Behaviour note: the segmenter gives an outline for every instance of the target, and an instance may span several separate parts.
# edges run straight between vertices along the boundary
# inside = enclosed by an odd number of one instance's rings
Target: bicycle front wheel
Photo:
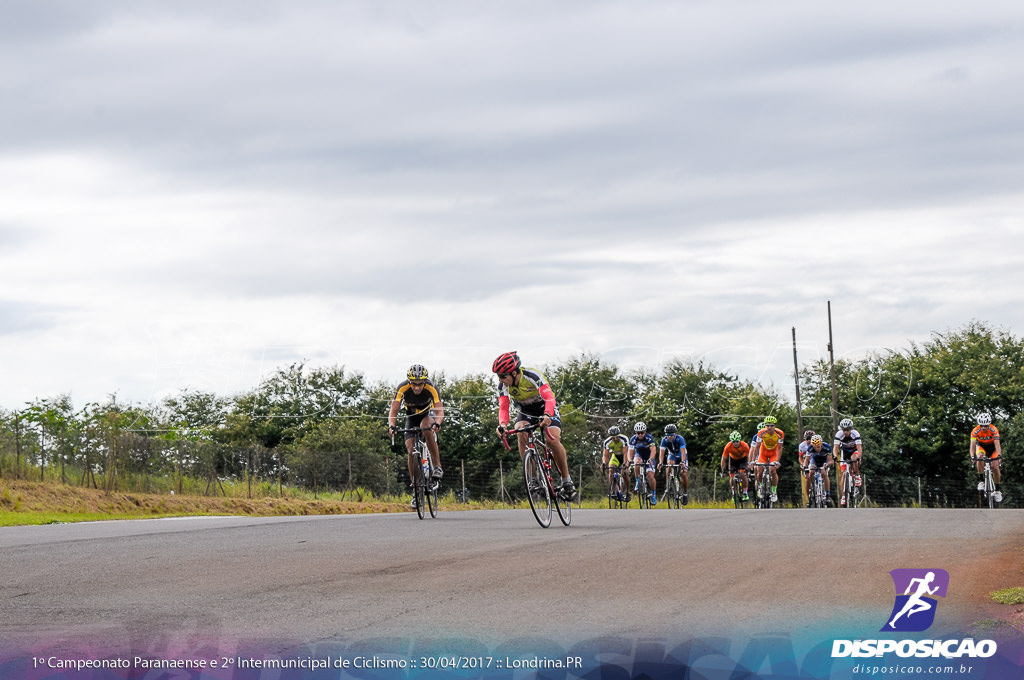
[[[433,479],[433,470],[431,465],[427,476],[426,487],[426,501],[431,518],[436,518],[438,510],[438,490],[439,482]]]
[[[988,498],[988,505],[989,509],[994,509],[996,505],[994,498],[995,487],[994,480],[991,470],[988,470],[985,477],[986,483],[986,494]]]
[[[552,500],[544,470],[539,457],[533,449],[528,449],[524,457],[523,464],[525,482],[529,502],[534,515],[538,523],[545,528],[550,526],[552,515]]]
[[[414,498],[416,505],[416,509],[419,519],[424,519],[425,515],[425,483],[422,466],[418,464],[415,465]]]
[[[569,526],[571,521],[571,510],[572,503],[571,499],[566,498],[555,495],[553,501],[560,520],[564,526]]]
[[[670,476],[665,495],[667,499],[669,508],[677,509],[681,508],[681,496],[679,480],[675,476]]]

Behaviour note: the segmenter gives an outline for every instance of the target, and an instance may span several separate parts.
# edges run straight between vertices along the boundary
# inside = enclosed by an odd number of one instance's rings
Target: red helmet
[[[503,374],[509,374],[518,370],[521,366],[521,362],[516,352],[513,351],[504,353],[497,357],[493,363],[492,368],[492,373]]]

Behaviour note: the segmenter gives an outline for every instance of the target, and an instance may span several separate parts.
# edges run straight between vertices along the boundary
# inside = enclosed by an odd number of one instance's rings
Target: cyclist
[[[428,377],[427,369],[419,364],[414,364],[407,370],[407,379],[398,386],[388,414],[389,434],[394,437],[398,412],[404,403],[406,414],[405,429],[420,427],[432,459],[433,464],[432,479],[440,480],[443,476],[436,434],[442,422],[444,415],[443,404],[438,391]],[[414,452],[415,434],[410,432],[405,434],[405,443],[408,454],[407,460],[410,480],[415,480],[415,467],[421,464]],[[415,495],[412,503],[415,508]]]
[[[677,433],[677,425],[670,424],[665,427],[665,435],[660,442],[659,451],[659,467],[664,467],[666,463],[666,455],[668,465],[678,465],[683,490],[682,505],[688,504],[688,470],[689,464],[685,439]],[[669,471],[666,467],[665,473],[666,477],[666,489],[668,486]]]
[[[743,490],[742,500],[749,501],[748,488],[748,478],[746,473],[750,446],[742,440],[741,432],[733,431],[730,435],[730,442],[725,445],[720,466],[723,473],[729,473],[731,485],[733,475],[739,477]]]
[[[853,421],[847,417],[839,422],[839,429],[834,438],[833,448],[837,459],[842,463],[846,463],[851,466],[855,486],[859,487],[862,483],[860,469],[863,452],[862,442],[860,433],[853,428]],[[842,480],[840,480],[840,495],[846,491],[842,488]],[[840,505],[845,505],[845,496],[842,495]]]
[[[623,491],[625,495],[628,488],[628,467],[626,459],[630,442],[626,436],[622,435],[618,426],[611,426],[608,431],[608,437],[603,441],[602,467],[608,471],[608,480],[610,486],[615,468],[618,468],[622,476]]]
[[[656,482],[653,466],[654,460],[655,439],[647,431],[646,423],[641,421],[636,423],[634,427],[634,434],[629,441],[629,456],[635,467],[634,473],[637,479],[646,471],[651,501],[651,505],[657,505]],[[638,489],[638,484],[634,490]]]
[[[798,447],[798,462],[803,463],[803,459],[809,448],[811,440],[816,433],[812,430],[806,430],[803,435],[803,440]]]
[[[770,464],[771,486],[771,495],[769,499],[773,502],[777,502],[778,468],[780,464],[780,455],[784,438],[784,432],[776,427],[777,421],[776,416],[767,416],[764,420],[765,427],[759,431],[755,437],[755,443],[750,454],[752,462]]]
[[[526,425],[539,424],[544,428],[546,441],[551,450],[555,464],[561,477],[559,492],[565,498],[575,500],[576,490],[569,473],[566,450],[560,440],[561,425],[559,412],[555,398],[550,386],[542,374],[535,369],[524,368],[516,351],[500,354],[492,363],[492,372],[496,374],[499,382],[498,400],[499,404],[498,424],[497,433],[503,437],[509,430],[510,404],[513,400],[519,409],[512,432]],[[525,455],[527,433],[519,432],[517,436],[521,457]]]
[[[808,493],[811,489],[811,483],[815,473],[818,469],[822,469],[822,475],[827,504],[833,505],[831,494],[830,483],[827,468],[832,452],[831,446],[824,443],[821,435],[813,434],[801,458],[801,463],[807,483]],[[808,497],[807,507],[811,507],[813,501]]]
[[[1001,456],[1001,448],[999,432],[992,422],[990,414],[982,412],[977,419],[977,426],[971,431],[970,452],[970,458],[975,465],[978,476],[978,490],[983,492],[985,488],[984,475],[984,461],[974,458],[988,458],[992,472],[995,485],[993,499],[997,502],[1002,502],[1001,483],[1001,477],[999,463]],[[977,455],[980,448],[984,456]]]

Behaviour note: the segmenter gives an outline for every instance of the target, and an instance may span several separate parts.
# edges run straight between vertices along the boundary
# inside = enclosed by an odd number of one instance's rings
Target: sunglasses
[[[514,374],[506,373],[498,373],[497,376],[499,380],[501,380],[512,377],[513,375]]]
[[[412,380],[414,381],[410,381],[410,385],[414,386],[421,386],[419,387],[425,386],[426,382],[427,381],[419,380]]]

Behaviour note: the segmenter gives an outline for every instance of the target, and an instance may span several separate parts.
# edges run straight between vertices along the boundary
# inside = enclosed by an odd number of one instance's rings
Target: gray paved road
[[[169,650],[249,640],[281,639],[282,644],[430,635],[464,636],[491,644],[523,635],[551,635],[562,641],[616,635],[632,638],[788,631],[832,621],[862,621],[878,630],[894,600],[890,569],[936,567],[950,571],[951,587],[942,614],[967,622],[990,617],[996,608],[984,596],[993,589],[1020,584],[1024,542],[1024,511],[926,510],[799,511],[795,510],[576,511],[572,527],[538,528],[528,510],[451,512],[421,522],[413,514],[283,518],[199,518],[0,529],[0,638],[21,647],[85,644],[113,652],[129,649]],[[849,587],[823,588],[811,584],[839,583],[849,577]]]

